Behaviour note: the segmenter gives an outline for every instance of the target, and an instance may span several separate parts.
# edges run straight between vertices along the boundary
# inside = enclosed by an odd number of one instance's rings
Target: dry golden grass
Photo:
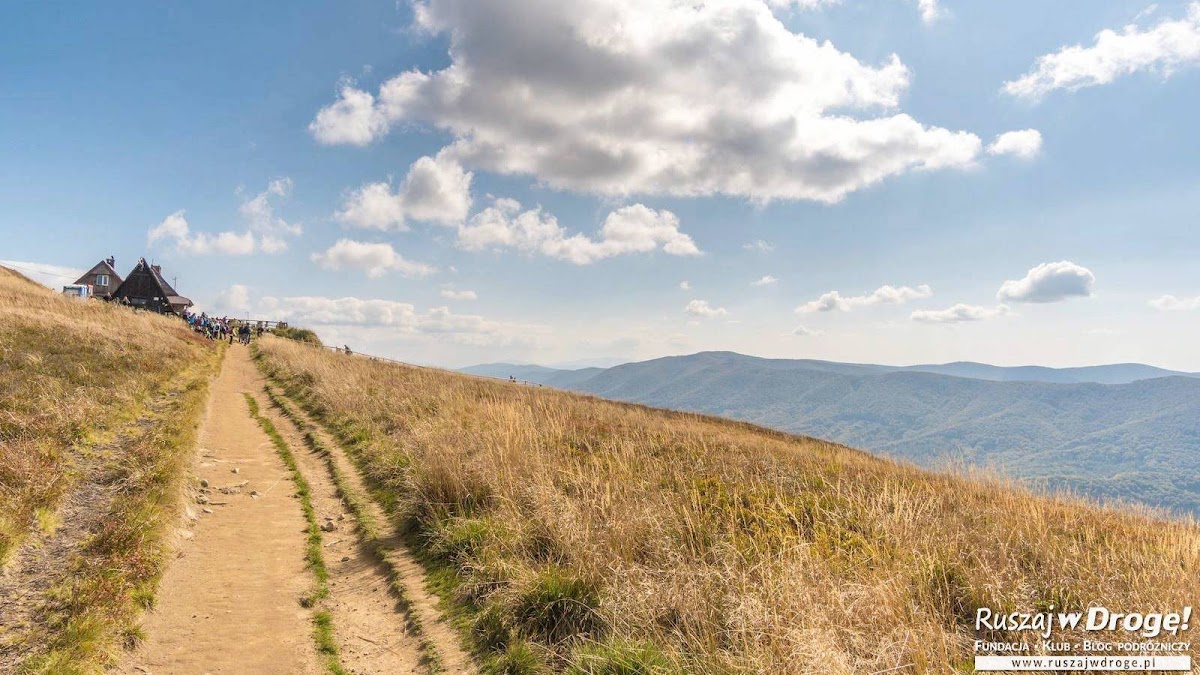
[[[123,640],[136,637],[135,621],[138,610],[152,601],[154,586],[166,562],[163,535],[178,512],[183,477],[206,396],[207,381],[218,361],[219,352],[177,320],[93,301],[81,302],[57,295],[0,266],[0,456],[0,565],[9,563],[36,527],[43,547],[65,537],[79,539],[61,547],[71,555],[53,561],[54,569],[24,569],[20,574],[42,577],[30,587],[44,589],[22,605],[31,622],[17,627],[0,620],[0,657],[26,658],[25,669],[49,672],[90,672],[114,657]],[[81,510],[98,523],[94,528],[63,520],[57,509],[72,494],[73,513]],[[24,580],[10,577],[10,585],[21,585]]]
[[[32,525],[39,510],[52,509],[71,482],[72,452],[105,441],[104,431],[137,414],[137,407],[206,351],[202,342],[180,327],[179,321],[93,302],[74,301],[43,288],[5,268],[0,268],[0,370],[4,375],[0,380],[0,564],[4,563]]]
[[[542,668],[580,672],[870,672],[909,664],[905,672],[970,671],[975,608],[991,607],[1008,611],[1104,605],[1116,611],[1174,611],[1196,602],[1200,579],[1200,529],[1192,522],[1167,522],[1148,514],[1103,509],[1070,499],[1035,497],[1009,483],[932,474],[819,440],[793,437],[719,419],[662,411],[435,370],[380,363],[269,338],[259,346],[262,368],[345,440],[368,477],[412,525],[426,554],[454,572],[451,584],[479,649],[497,672],[536,672]]]

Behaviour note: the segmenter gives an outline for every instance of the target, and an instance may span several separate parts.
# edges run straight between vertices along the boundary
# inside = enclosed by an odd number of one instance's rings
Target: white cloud
[[[252,232],[239,233],[228,231],[215,234],[199,233],[192,234],[183,209],[169,215],[162,221],[148,231],[147,244],[152,245],[161,240],[174,240],[178,252],[191,255],[202,255],[215,254],[235,256],[252,254],[257,246]]]
[[[510,248],[560,259],[579,265],[589,264],[598,260],[622,254],[651,252],[660,248],[667,254],[679,256],[701,255],[690,236],[679,231],[678,218],[668,210],[655,210],[640,204],[623,207],[609,213],[600,230],[598,240],[580,234],[568,235],[554,216],[537,208],[523,211],[519,201],[501,198],[471,218],[469,222],[458,230],[458,244],[468,250]]]
[[[341,144],[366,145],[387,130],[389,122],[385,113],[381,110],[376,109],[374,97],[369,93],[356,89],[351,82],[342,82],[339,99],[336,103],[321,110],[308,128],[310,132],[320,142],[326,144]]]
[[[691,284],[685,280],[680,282],[679,286],[680,290],[687,291],[691,289]]]
[[[1076,45],[1062,48],[1056,52],[1039,57],[1030,73],[1003,85],[1003,91],[1013,96],[1037,99],[1055,90],[1075,91],[1086,87],[1110,83],[1118,77],[1142,71],[1155,71],[1166,77],[1181,68],[1200,64],[1200,1],[1188,4],[1186,16],[1178,19],[1165,19],[1146,29],[1133,24],[1127,25],[1119,32],[1108,28],[1097,33],[1091,46]]]
[[[801,325],[793,329],[791,335],[804,337],[819,336],[823,334],[823,332],[815,329],[811,329]]]
[[[889,285],[884,285],[867,295],[845,297],[835,290],[824,294],[817,299],[798,306],[795,311],[799,313],[806,313],[840,311],[849,311],[855,308],[884,304],[901,304],[915,299],[931,297],[932,293],[931,287],[927,285],[921,285],[914,288],[906,286],[896,287]]]
[[[1039,155],[1042,145],[1042,136],[1038,130],[1034,129],[1023,130],[1006,132],[998,135],[987,148],[988,153],[994,155],[1001,155],[1010,154],[1022,159],[1031,159]]]
[[[436,71],[408,70],[381,84],[377,96],[345,83],[337,100],[317,114],[309,129],[321,143],[366,144],[396,125],[429,124],[455,137],[447,151],[468,166],[502,174],[529,175],[552,187],[609,195],[664,194],[683,196],[726,194],[755,200],[802,199],[835,202],[854,191],[905,171],[971,167],[983,147],[975,134],[926,125],[895,109],[909,84],[909,71],[894,54],[878,65],[865,64],[829,43],[791,32],[761,0],[690,3],[671,0],[546,2],[541,0],[430,0],[414,3],[417,29],[449,37],[450,66]]]
[[[258,234],[260,238],[260,245],[265,252],[276,253],[286,249],[286,243],[283,239],[284,236],[299,236],[302,232],[301,225],[290,223],[276,215],[271,200],[275,197],[285,198],[290,195],[293,183],[289,177],[270,180],[267,189],[244,202],[239,208],[239,212],[248,225],[249,230]]]
[[[761,239],[759,239],[743,244],[742,248],[746,250],[762,252],[764,253],[773,251],[776,247],[774,245]]]
[[[177,247],[181,252],[202,255],[213,253],[217,254],[235,256],[248,255],[254,252],[256,244],[253,233],[249,232],[238,233],[229,231],[225,231],[214,235],[199,233],[189,239],[177,241]],[[266,252],[273,252],[279,249],[272,243],[268,251],[265,247]]]
[[[945,14],[939,4],[939,0],[918,0],[918,7],[923,23],[930,24],[935,22]]]
[[[446,299],[462,301],[472,300],[476,300],[478,297],[476,292],[472,290],[458,290],[450,288],[443,288],[440,293],[441,297]]]
[[[235,284],[222,291],[216,296],[214,304],[216,310],[225,313],[233,312],[243,314],[249,310],[251,305],[250,300],[250,292],[247,286],[239,284]]]
[[[752,286],[766,286],[773,285],[778,283],[779,279],[770,275],[766,275],[761,278],[751,283]]]
[[[24,261],[0,260],[0,266],[10,267],[33,281],[57,290],[66,285],[72,284],[81,277],[87,270],[51,264]]]
[[[914,311],[911,315],[912,320],[925,323],[953,323],[981,321],[1009,314],[1009,308],[1003,304],[991,308],[960,303],[943,310],[922,310]]]
[[[185,210],[179,210],[169,215],[156,226],[151,228],[148,233],[147,243],[151,245],[161,239],[170,238],[181,240],[188,238],[190,229],[185,217]]]
[[[1026,276],[1019,280],[1008,280],[1003,283],[997,294],[997,299],[1002,302],[1049,303],[1058,302],[1074,297],[1090,297],[1095,280],[1094,274],[1088,269],[1068,261],[1062,261],[1051,263],[1043,263],[1029,270]]]
[[[233,286],[220,294],[221,298],[232,298],[254,315],[287,321],[294,325],[326,329],[338,335],[352,334],[338,328],[354,328],[353,335],[362,338],[376,331],[384,331],[389,342],[399,334],[415,336],[473,346],[503,346],[529,343],[532,336],[547,332],[545,326],[496,321],[477,315],[456,314],[446,307],[433,307],[421,312],[412,304],[388,300],[347,297],[297,296],[252,298],[246,287]]]
[[[1149,304],[1153,307],[1163,311],[1187,311],[1200,309],[1200,296],[1179,298],[1173,295],[1164,295],[1156,299],[1151,300]]]
[[[454,227],[466,219],[471,207],[470,187],[473,175],[443,152],[434,157],[421,157],[411,165],[404,180],[395,190],[386,182],[366,184],[349,194],[335,217],[347,225],[364,228],[401,231],[408,229],[407,220],[433,222]]]
[[[423,277],[434,273],[436,269],[426,264],[407,260],[394,250],[390,244],[360,242],[348,239],[340,239],[325,252],[312,254],[311,259],[319,266],[325,269],[336,271],[347,269],[364,271],[369,278],[380,278],[390,271],[396,271],[405,277]]]
[[[685,308],[684,312],[690,315],[700,317],[710,318],[727,315],[727,310],[722,307],[712,307],[706,300],[691,300]]]
[[[174,240],[177,252],[192,255],[205,255],[214,254],[234,256],[250,255],[257,250],[270,254],[282,252],[288,247],[284,237],[301,235],[302,229],[301,225],[290,223],[276,215],[271,200],[275,197],[286,197],[291,193],[292,183],[291,178],[284,177],[270,181],[266,190],[244,201],[238,210],[248,229],[242,232],[226,231],[216,233],[192,232],[183,210],[176,211],[148,231],[147,245],[151,246],[159,241]]]

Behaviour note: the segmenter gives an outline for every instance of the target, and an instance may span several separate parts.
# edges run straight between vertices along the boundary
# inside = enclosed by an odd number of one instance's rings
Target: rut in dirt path
[[[330,595],[321,604],[332,613],[335,639],[338,645],[341,664],[348,672],[356,674],[401,674],[430,672],[430,661],[399,599],[391,594],[388,570],[378,562],[370,548],[361,540],[351,514],[347,513],[324,459],[313,452],[305,443],[300,431],[274,407],[260,400],[260,414],[268,418],[286,442],[311,489],[311,499],[323,532],[323,551],[329,575],[328,584]]]
[[[462,646],[457,632],[438,608],[439,598],[427,588],[425,569],[408,550],[396,525],[389,519],[381,506],[372,499],[363,478],[336,439],[296,404],[273,388],[269,388],[268,395],[284,403],[291,418],[287,426],[291,432],[311,434],[327,454],[323,457],[330,468],[336,471],[362,507],[364,515],[378,532],[377,546],[381,556],[391,570],[403,596],[410,620],[419,627],[422,642],[435,652],[440,671],[453,674],[477,673],[478,669],[473,660]],[[306,444],[304,453],[315,458],[316,454]]]

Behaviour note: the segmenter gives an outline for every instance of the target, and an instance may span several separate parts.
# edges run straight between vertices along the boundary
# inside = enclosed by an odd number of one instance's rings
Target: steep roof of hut
[[[117,288],[113,293],[113,297],[138,297],[147,298],[156,297],[163,298],[168,304],[189,306],[193,303],[187,298],[181,295],[163,278],[160,266],[148,264],[142,257],[129,275]]]
[[[110,276],[110,286],[115,288],[121,284],[123,280],[114,268],[115,260],[111,257],[99,262],[73,283],[78,284],[86,284],[90,282],[91,277],[97,274],[106,274]]]

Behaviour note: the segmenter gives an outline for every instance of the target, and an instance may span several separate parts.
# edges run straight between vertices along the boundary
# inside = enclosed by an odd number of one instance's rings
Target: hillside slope
[[[1068,383],[974,379],[910,370],[815,361],[762,359],[724,352],[710,352],[615,366],[578,381],[553,373],[542,373],[546,384],[649,405],[727,416],[786,431],[814,435],[937,468],[950,461],[997,468],[1051,490],[1067,488],[1101,499],[1123,499],[1200,515],[1200,378],[1178,376],[1138,380],[1124,384]],[[1099,372],[1131,372],[1120,365]]]
[[[0,266],[0,414],[0,671],[90,672],[107,662],[135,632],[136,615],[154,598],[155,583],[165,564],[164,536],[178,512],[183,467],[188,460],[207,385],[219,352],[179,321],[98,302],[66,299]]]
[[[583,672],[872,672],[907,664],[918,673],[960,670],[970,663],[974,613],[979,606],[1029,611],[1044,607],[1170,608],[1194,603],[1200,580],[1200,532],[1194,523],[1159,521],[1139,513],[1105,510],[1070,500],[1036,497],[1008,484],[931,474],[821,440],[790,436],[726,420],[665,411],[423,368],[400,366],[269,339],[260,346],[261,367],[291,395],[338,434],[395,515],[411,528],[485,660],[501,672],[538,672],[545,668]]]

